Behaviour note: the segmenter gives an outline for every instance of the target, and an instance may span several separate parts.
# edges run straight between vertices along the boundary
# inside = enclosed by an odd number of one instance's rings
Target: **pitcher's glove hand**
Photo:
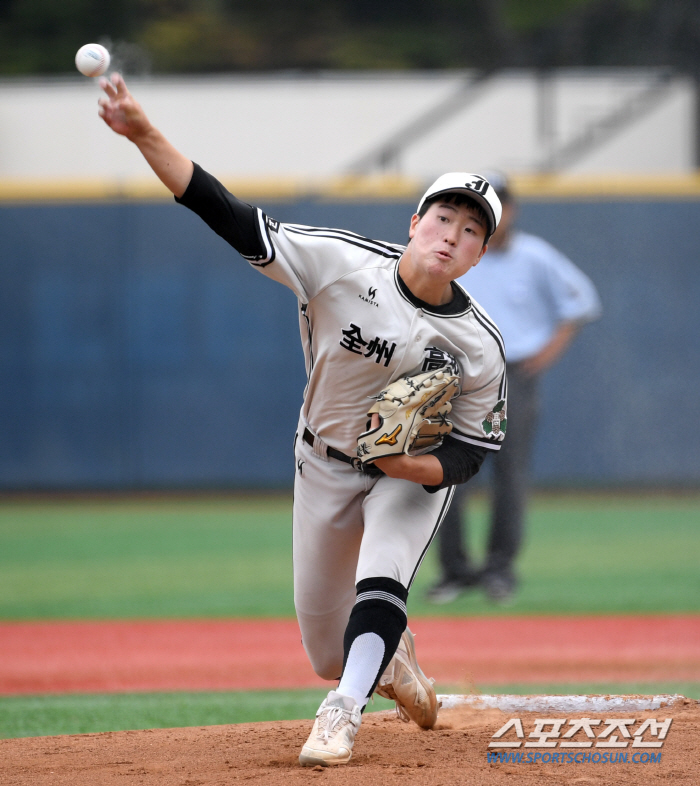
[[[452,407],[450,400],[460,392],[460,380],[450,365],[434,371],[405,377],[395,381],[377,395],[375,404],[367,411],[369,417],[376,413],[379,417],[379,425],[361,434],[358,439],[357,456],[364,466],[384,457],[398,454],[419,455],[441,444],[443,440],[452,430],[452,423],[447,417]]]

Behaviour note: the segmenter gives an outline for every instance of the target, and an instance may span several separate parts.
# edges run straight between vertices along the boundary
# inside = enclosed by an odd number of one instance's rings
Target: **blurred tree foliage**
[[[291,69],[408,69],[597,66],[669,66],[700,76],[700,0],[175,0],[0,0],[0,75],[73,73],[73,54],[83,42],[107,42],[116,54],[117,65],[127,72],[194,73]]]

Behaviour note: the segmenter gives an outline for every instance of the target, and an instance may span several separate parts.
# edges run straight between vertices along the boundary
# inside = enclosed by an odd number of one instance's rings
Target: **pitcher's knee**
[[[326,653],[314,654],[307,651],[308,656],[315,673],[324,680],[335,680],[340,678],[343,666],[343,650],[337,655],[330,653]]]

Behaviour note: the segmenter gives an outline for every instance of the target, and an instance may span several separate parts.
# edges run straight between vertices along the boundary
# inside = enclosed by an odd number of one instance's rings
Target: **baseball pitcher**
[[[400,716],[428,729],[436,723],[438,705],[432,683],[419,668],[405,609],[409,591],[426,552],[450,504],[453,486],[474,476],[488,451],[498,451],[507,426],[504,341],[490,318],[455,281],[479,262],[500,219],[501,205],[491,185],[479,175],[459,172],[443,175],[426,191],[409,223],[408,246],[372,240],[345,230],[282,223],[231,195],[214,177],[176,150],[150,122],[118,73],[103,81],[99,113],[110,128],[132,141],[179,203],[194,211],[256,270],[291,289],[296,297],[308,381],[295,439],[295,477],[293,519],[294,601],[305,650],[317,675],[338,683],[320,706],[312,731],[299,756],[300,764],[324,766],[349,762],[365,705],[373,692],[395,700]]]

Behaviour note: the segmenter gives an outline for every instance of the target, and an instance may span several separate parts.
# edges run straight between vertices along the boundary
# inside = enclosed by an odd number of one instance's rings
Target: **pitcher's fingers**
[[[98,115],[104,119],[113,115],[114,113],[114,106],[110,100],[105,98],[101,98],[103,99],[98,100]]]
[[[109,124],[115,115],[113,107],[108,104],[98,106],[98,116],[105,120]]]
[[[128,96],[128,91],[126,85],[122,76],[118,73],[113,73],[111,76],[111,80],[116,89],[118,96],[122,98]]]
[[[117,91],[113,83],[108,79],[103,77],[99,81],[100,86],[108,96],[113,97],[117,96]]]

